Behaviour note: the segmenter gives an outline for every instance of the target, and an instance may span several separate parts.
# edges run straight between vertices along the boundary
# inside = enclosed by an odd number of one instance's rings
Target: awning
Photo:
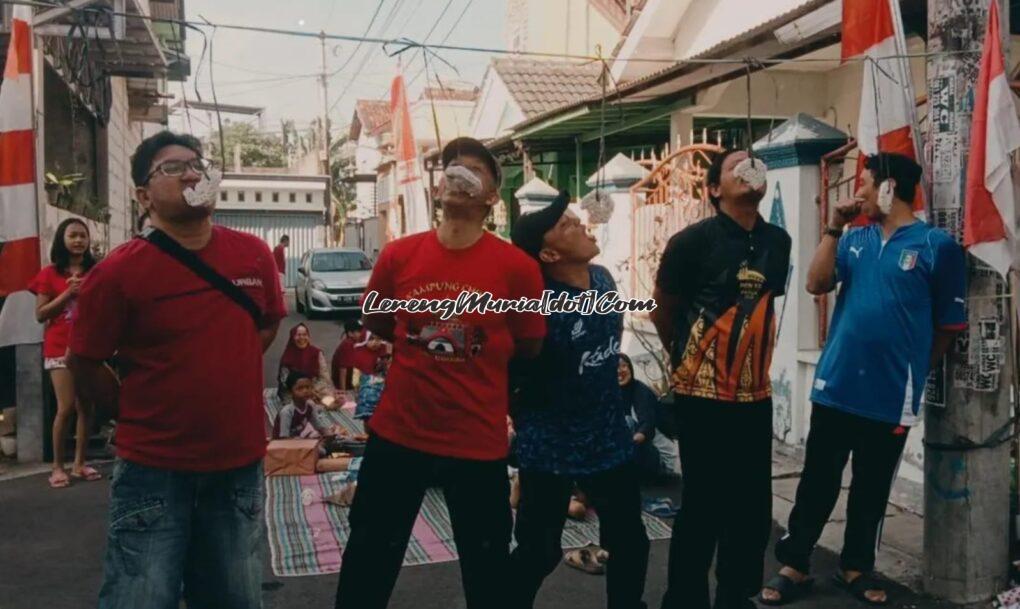
[[[110,75],[139,78],[163,77],[167,74],[169,63],[160,40],[154,32],[151,21],[147,19],[148,15],[140,0],[72,0],[66,6],[38,11],[35,15],[33,25],[36,34],[42,36],[66,36],[72,32],[78,37],[83,31],[92,42],[89,46],[89,58]],[[103,25],[81,27],[80,22],[85,19],[95,20]],[[103,8],[112,11],[109,21],[100,17]],[[83,12],[74,9],[93,9],[98,12]],[[165,3],[155,2],[157,6]]]
[[[653,132],[669,131],[670,113],[693,103],[697,91],[734,79],[747,73],[747,65],[740,60],[745,57],[776,59],[796,57],[838,42],[840,33],[838,24],[801,38],[780,40],[774,33],[776,29],[805,15],[832,0],[814,0],[714,47],[690,60],[673,64],[643,78],[622,85],[606,94],[606,135],[638,139]],[[597,95],[531,118],[516,125],[510,135],[489,142],[488,146],[495,152],[507,152],[519,141],[527,142],[529,151],[542,149],[547,143],[559,147],[578,138],[588,142],[599,138],[601,120],[602,95]],[[731,63],[703,63],[695,61],[705,59],[736,59]],[[752,73],[762,67],[751,67]]]

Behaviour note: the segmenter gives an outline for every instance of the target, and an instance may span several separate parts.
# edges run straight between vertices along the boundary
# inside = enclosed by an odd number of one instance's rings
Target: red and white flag
[[[906,44],[898,0],[854,0],[843,2],[842,60],[864,54],[868,58],[864,62],[863,86],[858,124],[857,143],[861,153],[859,169],[865,157],[884,152],[903,154],[923,164],[916,152],[921,149],[916,126],[914,87],[906,54]],[[914,203],[914,212],[920,216],[924,213],[923,189],[919,188]]]
[[[392,82],[390,103],[391,123],[393,129],[396,164],[397,193],[403,196],[403,211],[404,219],[403,234],[412,234],[430,230],[432,226],[417,147],[413,132],[406,87],[402,73],[398,73]],[[394,226],[394,218],[390,218],[390,227]],[[396,207],[391,202],[391,210]]]
[[[0,346],[42,342],[42,326],[35,320],[35,296],[27,291],[28,283],[40,270],[40,252],[37,214],[35,153],[32,108],[32,54],[31,9],[26,6],[14,6],[10,43],[0,91],[0,296],[6,297],[0,313]]]
[[[964,244],[969,251],[1005,277],[1014,261],[1014,237],[1015,215],[1010,153],[1020,148],[1020,124],[1005,70],[1001,42],[998,3],[993,0],[990,5],[987,29],[985,35],[978,79],[975,89],[975,105],[972,119],[970,156],[968,161],[964,213]]]

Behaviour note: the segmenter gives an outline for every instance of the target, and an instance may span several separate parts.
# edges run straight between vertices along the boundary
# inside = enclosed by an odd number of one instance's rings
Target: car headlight
[[[313,279],[310,283],[310,287],[317,290],[324,291],[326,287],[323,281],[317,279]]]

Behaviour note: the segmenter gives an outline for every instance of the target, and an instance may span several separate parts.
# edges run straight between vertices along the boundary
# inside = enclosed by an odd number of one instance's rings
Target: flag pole
[[[901,8],[899,0],[888,0],[892,12],[896,52],[899,56],[896,60],[900,65],[900,73],[905,75],[906,81],[902,89],[906,100],[911,122],[911,136],[914,147],[916,161],[922,168],[922,190],[927,218],[925,219],[930,222],[933,215],[930,186],[931,182],[930,168],[923,146],[917,114],[917,99],[906,44],[906,39]]]

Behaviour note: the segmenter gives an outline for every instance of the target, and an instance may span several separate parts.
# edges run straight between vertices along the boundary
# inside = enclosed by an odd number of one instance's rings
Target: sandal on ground
[[[833,575],[834,582],[841,588],[845,590],[860,602],[873,606],[886,606],[889,602],[889,595],[887,590],[883,584],[872,575],[864,573],[851,581],[847,581],[841,573],[837,573]],[[886,597],[884,601],[874,601],[868,598],[865,593],[869,591],[880,591],[885,593]]]
[[[810,577],[798,582],[783,574],[779,574],[766,583],[763,589],[773,590],[779,594],[780,598],[775,600],[765,598],[760,592],[758,596],[758,601],[762,604],[769,606],[780,606],[791,603],[808,594],[812,588],[814,583],[814,579]]]
[[[62,470],[53,470],[48,479],[49,486],[54,489],[61,488],[67,488],[70,484],[70,480],[66,473]]]
[[[71,476],[72,478],[88,481],[97,481],[102,479],[102,474],[95,469],[89,466],[83,466],[79,472],[72,471]]]
[[[605,574],[605,565],[599,561],[596,554],[599,549],[595,546],[589,546],[587,547],[567,552],[564,556],[564,562],[570,566],[590,574],[597,575]]]

